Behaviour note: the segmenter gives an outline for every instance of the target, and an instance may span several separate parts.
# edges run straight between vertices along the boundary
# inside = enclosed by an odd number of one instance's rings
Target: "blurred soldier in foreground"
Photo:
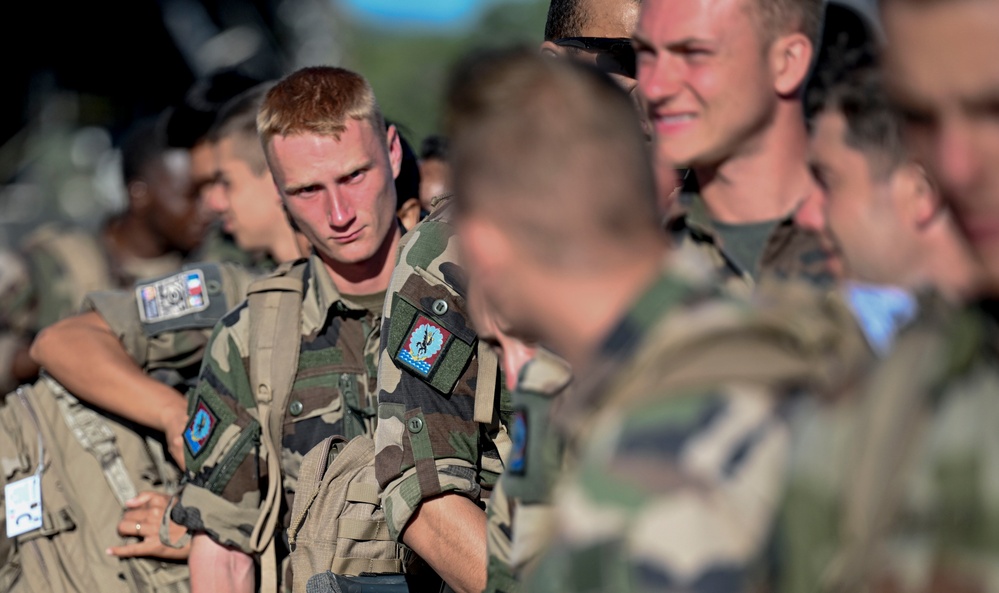
[[[821,453],[805,441],[801,449],[802,458],[820,458],[830,473],[812,476],[812,487],[788,503],[790,534],[824,540],[803,552],[810,555],[787,583],[790,590],[938,592],[999,590],[999,527],[998,449],[995,424],[999,407],[999,359],[995,356],[999,329],[995,299],[999,294],[999,162],[999,124],[994,106],[999,85],[999,64],[992,58],[999,49],[999,3],[994,0],[923,1],[887,0],[881,6],[887,38],[886,76],[889,93],[903,120],[906,140],[915,160],[924,164],[971,249],[984,268],[984,283],[965,308],[955,310],[930,299],[921,302],[919,318],[898,338],[893,354],[860,389],[861,397],[840,402],[838,411],[849,431],[819,436]]]
[[[976,269],[949,213],[941,208],[940,195],[924,169],[903,149],[902,120],[888,104],[879,71],[868,65],[843,74],[815,99],[818,106],[813,128],[812,162],[823,191],[813,222],[828,224],[852,281],[847,284],[847,293],[873,350],[883,359],[892,349],[896,327],[907,325],[918,311],[915,295],[936,287],[953,302],[973,293]],[[824,590],[846,581],[851,587],[864,580],[862,567],[854,556],[848,565],[837,564],[857,551],[846,552],[860,514],[873,511],[858,505],[858,492],[874,488],[896,488],[891,473],[860,474],[857,460],[873,454],[882,464],[903,453],[909,443],[881,442],[891,450],[859,449],[893,436],[885,412],[903,423],[911,411],[898,408],[902,401],[913,404],[909,394],[898,400],[899,392],[918,389],[906,375],[882,379],[838,395],[809,402],[792,415],[795,442],[788,493],[778,537],[778,589],[789,592]],[[911,552],[927,542],[917,529],[899,526],[907,532],[891,537],[882,557],[889,573],[910,562],[912,567],[890,578],[924,583],[918,573],[929,569],[927,556]],[[942,305],[924,297],[922,304],[930,317],[938,315]],[[903,352],[911,352],[911,336],[902,340]],[[920,372],[915,366],[907,371],[918,377]],[[948,495],[945,489],[929,498]]]
[[[581,66],[544,60],[523,51],[482,57],[457,70],[447,96],[448,132],[453,141],[459,234],[473,289],[480,292],[513,334],[548,345],[577,369],[586,369],[574,393],[560,401],[550,418],[565,432],[573,470],[556,496],[556,536],[529,583],[528,590],[605,591],[648,590],[696,590],[708,583],[736,588],[743,584],[769,532],[780,491],[789,435],[779,415],[789,390],[818,378],[816,363],[835,342],[836,329],[820,305],[813,310],[785,309],[759,315],[737,301],[719,300],[712,280],[682,271],[665,273],[669,248],[657,222],[655,188],[644,138],[628,98],[607,78]]]
[[[286,266],[250,287],[250,299],[225,316],[210,339],[196,389],[189,393],[189,422],[183,434],[188,480],[171,517],[195,533],[191,556],[192,588],[196,591],[254,591],[257,583],[255,557],[261,555],[260,589],[291,588],[286,531],[301,458],[318,442],[337,433],[348,438],[373,432],[374,420],[375,358],[382,307],[400,234],[395,215],[396,196],[393,181],[399,170],[401,154],[395,127],[386,127],[369,84],[359,75],[339,68],[306,68],[286,77],[267,93],[258,117],[258,129],[272,174],[290,218],[311,243],[312,255]]]
[[[642,5],[635,37],[638,84],[656,135],[656,169],[678,166],[693,170],[699,190],[682,193],[676,211],[668,218],[667,229],[681,247],[705,253],[731,291],[746,296],[762,277],[799,278],[824,287],[834,279],[816,233],[795,226],[791,215],[816,189],[806,164],[807,138],[800,98],[820,31],[823,6],[822,0],[646,0]]]
[[[77,229],[45,226],[28,238],[22,249],[27,278],[0,296],[0,325],[5,331],[0,350],[9,357],[0,361],[0,373],[6,390],[37,375],[38,369],[27,356],[27,347],[34,335],[44,327],[74,312],[88,292],[131,286],[138,279],[159,275],[179,268],[185,256],[201,244],[211,218],[200,204],[191,180],[191,159],[188,151],[168,147],[163,133],[153,120],[135,124],[122,143],[122,171],[128,197],[128,206],[124,212],[110,219],[96,237]]]
[[[512,424],[509,428],[512,444],[508,467],[498,481],[487,514],[488,553],[489,557],[487,591],[515,591],[520,588],[519,579],[540,554],[545,532],[551,513],[551,489],[561,472],[562,441],[547,420],[551,410],[566,393],[572,375],[568,364],[549,351],[540,348],[524,374],[506,378],[508,385],[516,385],[511,397]],[[554,0],[549,7],[541,53],[545,57],[569,59],[589,64],[606,73],[632,97],[644,129],[648,132],[645,110],[638,98],[635,77],[635,58],[630,39],[637,21],[639,3],[631,0]],[[667,167],[666,183],[674,184],[675,179],[672,167]]]
[[[887,355],[895,333],[916,314],[915,293],[935,288],[955,302],[973,292],[977,269],[949,213],[941,207],[939,192],[924,167],[905,152],[899,116],[889,105],[870,50],[848,53],[826,65],[817,75],[826,81],[810,94],[813,116],[810,161],[820,189],[796,214],[798,224],[822,234],[828,242],[827,248],[849,279],[842,289],[877,355]]]

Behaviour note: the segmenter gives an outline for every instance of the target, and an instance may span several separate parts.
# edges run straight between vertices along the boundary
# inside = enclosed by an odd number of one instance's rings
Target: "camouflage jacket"
[[[899,336],[894,351],[859,388],[835,398],[820,400],[793,415],[794,436],[790,480],[775,548],[780,570],[772,589],[784,591],[999,592],[999,385],[999,312],[993,302],[957,311],[936,299],[923,299],[919,319]]]
[[[0,342],[10,347],[0,346],[0,354],[7,353],[6,358],[0,359],[0,380],[5,388],[12,388],[15,381],[9,374],[16,347],[28,345],[38,331],[78,310],[86,294],[93,291],[128,288],[139,279],[152,277],[176,270],[182,265],[182,258],[177,254],[169,254],[158,258],[112,261],[99,237],[81,230],[48,224],[28,237],[18,254],[11,253],[7,258],[21,258],[20,265],[5,265],[5,272],[19,267],[27,272],[17,284],[5,284],[5,292],[0,293]]]
[[[579,377],[571,398],[564,399],[552,416],[567,435],[572,464],[555,493],[554,538],[524,587],[531,591],[742,591],[760,562],[777,510],[790,440],[784,412],[802,389],[830,385],[853,368],[849,353],[866,348],[856,331],[840,336],[840,325],[851,323],[849,312],[834,301],[817,298],[809,288],[800,299],[778,295],[759,310],[744,301],[717,298],[717,291],[678,276],[664,275],[641,296],[601,345],[588,374]]]
[[[390,532],[397,539],[423,499],[453,491],[478,502],[487,498],[503,468],[502,457],[509,448],[509,396],[504,392],[493,400],[499,413],[493,413],[491,424],[475,422],[475,397],[479,365],[476,333],[469,323],[465,300],[465,273],[457,262],[451,203],[445,202],[404,237],[385,306],[379,362],[378,427],[375,438],[377,478],[383,489],[382,499]],[[502,379],[497,379],[495,390],[501,392]]]
[[[534,358],[522,370],[512,397],[513,417],[510,433],[512,444],[507,467],[498,482],[491,498],[487,514],[488,579],[486,593],[520,591],[520,578],[538,558],[546,541],[552,515],[551,491],[563,468],[563,445],[559,432],[551,429],[550,415],[553,405],[566,395],[572,375],[567,363],[545,350],[539,350]]]
[[[803,229],[794,223],[791,215],[779,221],[768,240],[755,270],[744,270],[727,254],[721,237],[713,228],[711,219],[705,204],[698,194],[684,193],[679,196],[673,212],[668,216],[665,226],[679,251],[698,252],[706,257],[729,293],[737,296],[748,297],[759,283],[768,280],[801,280],[823,289],[831,287],[835,279],[828,262],[829,256],[821,246],[818,236],[812,231]]]
[[[197,387],[188,394],[190,422],[185,434],[188,481],[172,514],[173,520],[196,532],[203,532],[221,544],[252,553],[248,539],[261,511],[260,506],[268,484],[267,465],[261,445],[255,395],[250,388],[249,311],[246,301],[225,316],[217,326],[208,344]],[[338,434],[348,438],[373,432],[375,410],[376,362],[383,294],[348,298],[337,291],[322,261],[315,255],[281,267],[275,274],[302,274],[305,279],[301,317],[301,351],[288,405],[283,414],[282,456],[280,462],[284,498],[277,547],[279,560],[287,559],[288,549],[283,535],[288,523],[301,460],[323,438]],[[290,576],[285,571],[284,586],[290,588]]]

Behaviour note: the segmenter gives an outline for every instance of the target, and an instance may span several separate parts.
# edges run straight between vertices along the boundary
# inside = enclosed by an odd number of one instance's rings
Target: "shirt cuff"
[[[388,484],[383,491],[381,496],[388,526],[391,536],[398,541],[402,532],[423,500],[418,476],[416,468],[410,468],[399,477]],[[434,496],[450,493],[462,494],[474,501],[479,501],[481,490],[476,475],[476,469],[466,462],[458,459],[439,459],[435,461],[440,489]]]
[[[204,533],[217,543],[221,545],[238,549],[247,554],[255,554],[250,545],[250,537],[260,514],[259,506],[245,507],[238,506],[214,494],[208,490],[189,483],[182,490],[179,501],[172,511],[171,518],[174,522],[185,527],[193,533]]]

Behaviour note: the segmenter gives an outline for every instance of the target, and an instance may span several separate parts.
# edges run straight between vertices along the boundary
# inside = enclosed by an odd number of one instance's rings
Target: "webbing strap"
[[[474,421],[481,424],[492,424],[494,417],[496,392],[497,388],[496,383],[498,377],[499,363],[498,358],[492,348],[485,344],[480,340],[477,345],[478,366],[474,406]]]
[[[401,560],[357,558],[334,558],[333,564],[331,570],[334,574],[343,575],[359,575],[363,573],[385,574],[398,573],[403,572],[403,566]]]
[[[337,533],[338,537],[361,541],[379,540],[377,541],[395,541],[391,537],[385,521],[377,521],[340,517],[337,522]]]
[[[43,374],[43,380],[54,395],[60,412],[69,428],[80,445],[97,459],[104,475],[116,498],[122,506],[137,495],[137,490],[128,474],[127,469],[116,444],[116,436],[102,417],[92,410],[84,406],[73,396],[68,393],[58,382]]]
[[[374,505],[381,505],[379,494],[378,485],[372,484],[353,482],[348,487],[345,496],[347,501],[366,503]]]
[[[261,590],[277,590],[278,571],[274,541],[274,533],[280,513],[281,471],[281,422],[297,369],[301,342],[300,321],[305,266],[293,267],[288,275],[268,277],[255,282],[248,288],[248,301],[250,325],[249,366],[251,386],[254,390],[261,429],[261,444],[266,456],[268,472],[268,486],[261,509],[261,514],[251,534],[250,541],[251,550],[261,553]]]
[[[827,591],[858,591],[879,561],[878,546],[883,534],[890,528],[904,490],[905,467],[926,427],[924,406],[920,405],[919,398],[936,377],[942,376],[942,367],[947,359],[946,345],[941,336],[924,331],[918,340],[914,330],[909,339],[898,343],[894,355],[885,362],[862,395],[864,409],[862,427],[858,432],[861,443],[857,450],[863,452],[856,461],[852,479],[846,494],[841,528],[842,544],[836,557],[823,577]]]

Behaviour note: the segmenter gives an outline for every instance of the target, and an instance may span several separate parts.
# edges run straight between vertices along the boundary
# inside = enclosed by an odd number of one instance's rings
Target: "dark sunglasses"
[[[636,72],[636,56],[630,38],[576,37],[554,39],[553,43],[560,46],[597,51],[610,58],[622,74],[635,78]],[[605,64],[601,64],[599,58],[597,64],[603,70],[609,70]]]

